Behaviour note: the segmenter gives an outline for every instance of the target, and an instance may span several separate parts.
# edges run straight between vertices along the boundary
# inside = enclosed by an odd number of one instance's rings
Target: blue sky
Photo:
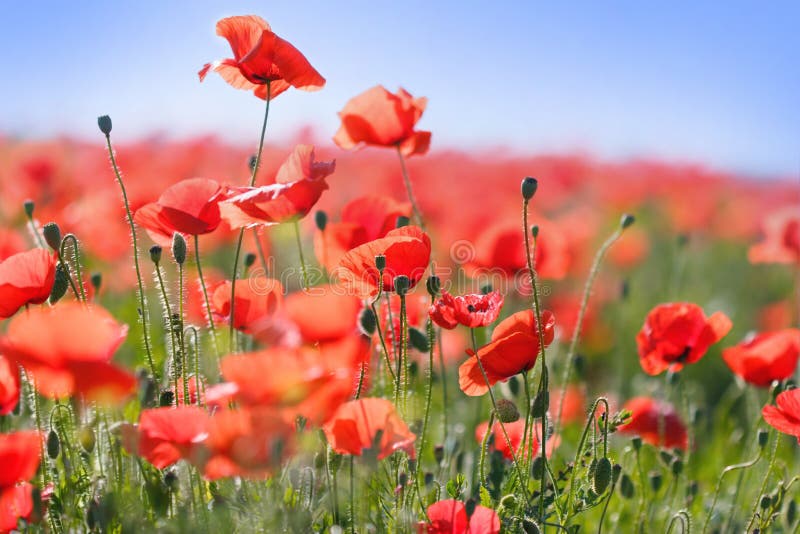
[[[379,82],[393,90],[399,85],[431,100],[420,127],[434,132],[434,147],[488,148],[502,146],[521,152],[584,150],[603,158],[656,157],[704,163],[714,167],[757,175],[800,176],[800,37],[800,3],[787,1],[762,2],[575,2],[343,1],[197,1],[75,2],[4,2],[0,8],[0,46],[7,62],[0,80],[0,130],[13,135],[36,138],[68,133],[89,139],[96,135],[95,116],[107,113],[113,117],[117,140],[134,139],[159,131],[178,136],[214,133],[228,140],[256,143],[263,105],[248,93],[229,88],[216,75],[199,84],[195,73],[206,61],[229,56],[228,44],[213,33],[216,20],[226,15],[256,13],[270,22],[274,31],[297,46],[329,81],[325,89],[318,93],[288,92],[275,100],[268,137],[283,140],[303,125],[313,124],[321,139],[328,139],[338,127],[337,112],[351,96]]]

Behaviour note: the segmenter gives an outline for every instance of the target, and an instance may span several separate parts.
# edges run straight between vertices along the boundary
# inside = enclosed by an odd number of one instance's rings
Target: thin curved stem
[[[303,250],[300,230],[299,223],[296,219],[293,223],[294,230],[301,268],[302,272],[304,289],[307,290],[309,289],[309,282],[307,269]]]
[[[721,491],[723,479],[724,479],[725,475],[736,470],[745,469],[753,466],[761,460],[762,452],[760,449],[758,456],[754,459],[748,462],[732,465],[725,468],[721,474],[717,484],[714,496],[703,527],[703,534],[707,531],[709,525]]]
[[[411,204],[413,213],[418,225],[425,231],[425,225],[413,191],[405,161],[405,158],[402,153],[400,146],[397,146],[397,151],[400,162],[403,180],[406,188],[408,199]]]
[[[194,243],[196,263],[199,278],[204,299],[205,306],[208,319],[209,328],[211,332],[217,358],[219,360],[220,353],[217,341],[217,335],[208,295],[207,289],[202,270],[199,246],[199,239],[198,235],[194,235]],[[231,302],[231,306],[233,306],[233,299]]]
[[[154,362],[150,343],[148,317],[147,305],[141,273],[136,230],[126,191],[122,177],[117,164],[110,138],[110,134],[105,134],[107,148],[114,173],[121,190],[127,219],[130,227],[134,254],[134,263],[137,276],[137,280],[139,301],[139,310],[142,323],[145,348],[147,359],[154,379],[158,384],[159,378]]]

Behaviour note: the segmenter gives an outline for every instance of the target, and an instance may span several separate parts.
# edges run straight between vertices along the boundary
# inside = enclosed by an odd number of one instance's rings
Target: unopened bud
[[[427,336],[419,330],[415,328],[409,328],[409,341],[412,347],[418,351],[425,353],[429,351],[429,345]]]
[[[531,233],[534,239],[538,239],[539,231],[539,226],[537,225],[533,225],[531,228]]]
[[[244,258],[243,262],[245,269],[249,269],[255,262],[257,258],[255,253],[247,253]]]
[[[164,482],[168,488],[172,490],[177,487],[178,479],[178,475],[174,470],[170,470],[165,473],[164,478]]]
[[[480,290],[481,294],[486,295],[487,295],[493,291],[493,286],[490,284],[486,284],[482,286],[481,286]]]
[[[395,291],[398,295],[404,295],[408,292],[410,285],[410,281],[407,275],[398,275],[393,279],[393,284]]]
[[[111,118],[107,115],[102,115],[104,116],[99,116],[97,120],[98,126],[100,130],[104,135],[108,136],[112,129],[112,123]]]
[[[678,476],[682,473],[684,465],[682,460],[678,458],[677,458],[675,459],[674,459],[670,467],[673,475]]]
[[[758,432],[757,436],[758,446],[763,449],[767,444],[769,436],[769,434],[766,430],[760,429]]]
[[[173,256],[175,260],[179,265],[183,265],[186,260],[187,251],[187,247],[186,242],[184,238],[181,234],[177,232],[173,234],[172,249]]]
[[[496,410],[495,412],[499,421],[503,423],[511,423],[519,420],[520,416],[518,408],[511,400],[505,399],[499,399],[496,404]]]
[[[625,214],[621,217],[620,224],[622,229],[625,229],[629,227],[635,222],[635,218],[633,215],[629,214]]]
[[[102,273],[98,272],[93,272],[90,277],[90,282],[95,291],[98,292],[102,284]]]
[[[318,210],[315,214],[315,223],[317,227],[320,231],[324,231],[326,228],[328,220],[328,217],[326,212],[322,210]]]
[[[633,482],[630,476],[625,472],[620,479],[620,487],[619,485],[621,495],[626,499],[629,499],[633,497],[635,492],[635,487]]]
[[[159,407],[168,407],[173,405],[174,398],[174,394],[171,390],[166,390],[161,393],[159,400]]]
[[[386,258],[385,256],[381,254],[382,255],[376,255],[375,258],[375,265],[378,271],[381,272],[385,270],[386,266]]]
[[[539,418],[543,417],[546,413],[549,407],[549,394],[547,390],[542,390],[537,393],[534,399],[532,407],[532,412],[533,416]]]
[[[69,286],[69,275],[64,264],[59,263],[56,267],[54,281],[49,299],[50,304],[54,304],[60,300],[65,294]]]
[[[658,492],[661,487],[663,482],[663,478],[661,473],[657,471],[652,471],[649,475],[650,486],[654,492]]]
[[[360,313],[358,319],[358,324],[359,328],[365,335],[370,336],[376,331],[377,326],[377,322],[374,314],[371,308],[363,308]]]
[[[444,446],[442,445],[436,445],[434,448],[434,457],[437,464],[441,464],[444,458]]]
[[[402,215],[397,217],[396,222],[396,228],[399,228],[407,226],[410,224],[410,218]]]
[[[426,285],[427,290],[431,297],[434,298],[438,295],[441,289],[441,281],[439,277],[435,275],[431,275],[427,280]]]
[[[426,486],[430,486],[434,481],[434,477],[433,473],[429,472],[425,472],[424,474],[424,478],[423,478],[425,487]]]
[[[515,396],[519,395],[520,388],[520,384],[519,380],[515,374],[509,379],[508,384],[510,392]]]
[[[607,457],[602,457],[597,461],[592,482],[592,488],[597,495],[602,495],[608,487],[611,481],[612,475],[612,465],[610,461]]]
[[[60,229],[57,223],[53,222],[49,222],[43,226],[42,231],[44,238],[46,242],[53,250],[58,251],[60,250],[61,242],[62,237]]]
[[[527,177],[522,180],[521,187],[521,192],[524,200],[528,201],[534,196],[538,188],[538,180],[531,177]]]
[[[150,258],[153,263],[157,264],[161,261],[162,253],[162,247],[158,245],[153,245],[149,250]]]
[[[79,429],[78,436],[79,441],[81,446],[87,453],[91,453],[95,447],[96,441],[95,435],[91,427],[87,426],[84,426]]]
[[[26,215],[29,219],[33,217],[34,210],[35,204],[33,200],[29,199],[28,199],[24,201],[23,205],[24,211]]]
[[[544,460],[541,455],[537,455],[532,462],[530,470],[533,478],[538,480],[541,479],[542,475],[544,471]]]
[[[638,451],[641,449],[642,445],[642,440],[640,437],[636,436],[631,439],[631,442],[635,450]]]
[[[60,442],[59,437],[56,431],[51,429],[48,435],[46,443],[46,448],[48,456],[52,459],[58,458],[60,451]]]

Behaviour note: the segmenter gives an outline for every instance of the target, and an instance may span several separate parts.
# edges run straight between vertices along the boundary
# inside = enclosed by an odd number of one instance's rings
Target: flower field
[[[646,159],[609,160],[589,156],[436,149],[436,132],[427,131],[425,88],[367,87],[337,108],[341,124],[322,141],[302,130],[293,144],[270,140],[271,121],[292,122],[280,112],[283,92],[324,92],[328,74],[315,69],[314,50],[300,50],[259,16],[221,18],[215,32],[230,45],[230,57],[196,66],[200,83],[228,83],[232,99],[251,92],[253,141],[237,145],[212,137],[114,142],[126,125],[101,114],[95,140],[0,138],[0,532],[280,532],[477,534],[559,532],[797,532],[800,527],[800,388],[800,183],[794,178],[755,179],[696,165]]]

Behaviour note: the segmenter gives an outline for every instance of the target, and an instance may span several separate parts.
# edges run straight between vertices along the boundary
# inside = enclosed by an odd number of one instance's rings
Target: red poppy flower
[[[283,299],[283,286],[278,280],[262,277],[254,277],[236,284],[234,315],[234,328],[249,333],[259,329],[261,323],[266,320],[281,307]],[[217,285],[210,298],[211,309],[217,321],[230,321],[231,282],[226,281]]]
[[[293,221],[303,218],[317,202],[328,187],[325,178],[335,172],[335,160],[327,162],[315,162],[314,147],[310,145],[299,145],[279,169],[274,184],[258,187],[233,187],[228,189],[227,197],[220,205],[222,216],[232,228],[267,226]]]
[[[216,229],[221,221],[219,203],[223,195],[223,191],[219,183],[213,180],[202,178],[194,178],[181,181],[169,187],[162,193],[157,202],[147,204],[138,209],[134,216],[134,221],[145,229],[154,241],[163,246],[171,246],[173,234],[177,232],[186,235],[198,235],[210,233]]]
[[[194,406],[180,406],[176,408],[166,407],[142,410],[138,425],[123,425],[123,444],[130,453],[144,458],[158,469],[163,469],[185,458],[193,462],[202,459],[202,444],[208,435],[208,415],[204,409]]]
[[[734,373],[746,381],[757,386],[767,387],[775,380],[780,381],[790,378],[794,373],[800,354],[800,329],[786,329],[775,332],[762,333],[735,346],[723,350],[722,356],[726,363]]]
[[[582,423],[587,414],[588,404],[586,394],[583,388],[574,384],[567,386],[564,390],[558,389],[550,389],[550,414],[555,415],[560,404],[562,405],[561,421],[565,424],[574,423]],[[598,412],[605,407],[601,404],[598,408]],[[563,404],[561,400],[562,393],[564,397]]]
[[[398,147],[403,155],[424,154],[428,151],[432,132],[413,130],[425,110],[427,103],[427,98],[415,98],[401,87],[395,95],[379,84],[351,99],[339,113],[342,123],[333,140],[342,149],[351,149],[361,144],[386,147]]]
[[[135,377],[126,371],[110,363],[113,354],[123,341],[127,332],[127,327],[116,322],[106,310],[97,306],[88,306],[74,302],[65,302],[51,308],[36,308],[17,316],[10,321],[6,336],[0,339],[0,351],[12,364],[21,366],[33,375],[36,388],[41,394],[53,398],[66,397],[76,393],[96,401],[120,401],[135,390],[136,382]]]
[[[780,432],[797,437],[800,444],[800,389],[793,389],[781,392],[776,398],[776,402],[777,406],[768,405],[763,407],[762,411],[762,415],[765,421]]]
[[[431,247],[430,237],[417,226],[406,226],[389,231],[385,237],[366,243],[347,252],[342,259],[336,273],[352,293],[360,298],[368,298],[377,294],[380,286],[386,292],[394,292],[394,280],[397,276],[404,275],[408,277],[410,282],[409,288],[414,287],[424,275],[430,259]],[[386,263],[382,279],[374,261],[377,255],[385,255]]]
[[[332,448],[340,454],[362,455],[364,450],[368,450],[377,445],[377,458],[382,459],[399,450],[405,450],[409,455],[414,455],[414,442],[416,437],[398,415],[393,404],[386,399],[374,398],[363,398],[347,402],[340,406],[331,419],[323,428],[328,441]],[[378,432],[382,432],[379,444],[374,443]]]
[[[510,442],[515,454],[520,454],[520,447],[522,443],[524,432],[525,419],[520,419],[511,423],[503,423]],[[499,422],[495,421],[491,429],[493,440],[492,449],[499,451],[508,460],[513,460],[512,453]],[[488,421],[484,421],[477,426],[475,430],[475,438],[478,443],[482,443],[488,428]],[[551,456],[554,449],[560,442],[559,436],[552,436],[548,439],[546,452],[548,457]],[[540,444],[538,438],[538,428],[534,428],[534,433],[530,451],[532,455],[536,455],[539,451]]]
[[[397,219],[401,216],[410,216],[411,208],[410,203],[403,203],[386,196],[365,196],[353,200],[343,207],[340,222],[329,222],[324,231],[320,231],[315,234],[314,246],[317,259],[329,271],[334,271],[346,252],[360,245],[385,236],[388,232],[396,228]]]
[[[443,291],[441,298],[437,299],[430,307],[429,314],[434,323],[446,329],[453,329],[459,324],[472,328],[487,326],[495,321],[502,307],[504,299],[500,292],[494,291],[487,294],[471,294],[453,297],[448,291]]]
[[[764,224],[765,239],[760,243],[752,246],[749,251],[748,256],[751,263],[800,263],[800,206],[793,206],[773,213],[767,218]]]
[[[303,54],[287,41],[273,33],[268,23],[256,15],[226,17],[217,22],[216,34],[223,37],[230,43],[234,57],[205,64],[198,74],[202,82],[210,69],[219,73],[225,81],[237,89],[252,90],[256,96],[262,99],[267,99],[267,88],[265,84],[270,83],[270,99],[274,98],[291,87],[307,91],[320,90],[325,84],[325,80],[310,64]]]
[[[288,295],[284,302],[284,310],[288,318],[297,326],[304,341],[310,343],[333,341],[352,334],[357,331],[358,316],[362,306],[359,300],[353,296],[340,294],[332,285],[314,287],[309,291],[300,291]]]
[[[46,301],[50,295],[55,278],[56,261],[53,255],[44,249],[36,249],[12,255],[0,263],[0,318],[9,318],[20,308],[28,304],[40,304]]]
[[[249,408],[251,409],[225,410],[216,413],[210,420],[208,437],[205,444],[209,456],[203,467],[204,475],[207,479],[213,480],[225,477],[240,476],[248,478],[263,478],[270,475],[280,463],[285,455],[292,453],[295,430],[294,425],[278,412],[270,408]]]
[[[0,356],[0,415],[6,415],[12,412],[17,405],[19,400],[20,388],[20,380],[18,368],[4,357]]]
[[[649,312],[642,328],[636,337],[640,360],[643,370],[650,375],[656,375],[668,369],[677,372],[686,364],[693,363],[701,359],[711,345],[717,342],[726,335],[732,326],[730,319],[720,311],[707,318],[700,307],[691,303],[668,303],[659,305]]]
[[[476,505],[471,516],[467,517],[466,507],[463,502],[451,499],[435,502],[427,508],[427,513],[430,523],[420,523],[417,534],[499,534],[501,527],[501,521],[495,511],[490,508],[480,505]]]
[[[19,519],[29,519],[33,511],[32,491],[33,487],[27,482],[35,476],[40,462],[40,449],[42,437],[37,431],[22,431],[6,434],[0,434],[0,466],[4,466],[0,471],[0,533],[15,530]]]
[[[622,409],[631,411],[631,417],[629,422],[619,427],[619,432],[623,434],[637,435],[644,441],[654,446],[660,446],[664,448],[671,448],[686,449],[688,445],[688,437],[686,428],[678,413],[672,405],[647,397],[636,397],[626,402]]]
[[[471,396],[479,396],[488,392],[489,386],[522,372],[530,369],[534,366],[540,351],[540,345],[535,315],[532,310],[525,310],[514,314],[499,323],[493,332],[491,342],[479,349],[477,353],[489,381],[488,386],[475,357],[475,351],[467,349],[470,358],[459,367],[459,385],[464,393]],[[546,310],[542,314],[544,343],[547,347],[553,341],[555,320],[552,313]]]

